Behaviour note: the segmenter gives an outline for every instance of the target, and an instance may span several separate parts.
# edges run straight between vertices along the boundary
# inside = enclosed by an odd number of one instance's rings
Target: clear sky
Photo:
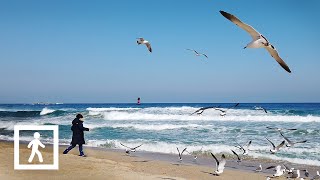
[[[148,0],[85,1],[78,0],[32,1],[13,1],[0,1],[0,103],[59,102],[79,103],[84,102],[98,103],[135,102],[137,97],[141,97],[142,102],[320,102],[320,50],[319,46],[320,34],[320,0],[271,0],[267,1],[205,0],[162,0],[156,1]],[[223,10],[235,15],[243,21],[251,25],[266,37],[277,49],[292,71],[291,75],[282,69],[265,49],[242,49],[245,45],[251,41],[251,37],[244,31],[223,17],[218,10]],[[144,46],[136,44],[136,37],[143,37],[151,42],[154,51],[150,54]],[[196,57],[185,48],[192,48],[207,54],[209,58]]]

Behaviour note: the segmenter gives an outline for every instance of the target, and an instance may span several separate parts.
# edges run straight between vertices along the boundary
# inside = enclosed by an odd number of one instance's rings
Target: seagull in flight
[[[285,141],[282,141],[277,147],[273,144],[275,143],[273,143],[267,138],[266,138],[271,144],[273,147],[273,149],[270,149],[270,151],[273,155],[274,154],[278,151],[279,151],[279,150],[285,143]]]
[[[237,142],[238,146],[234,146],[237,148],[243,151],[243,155],[247,155],[248,154],[249,146],[251,145],[252,141],[250,140],[246,146],[245,144],[246,148],[246,149],[238,143]]]
[[[261,34],[257,31],[251,26],[242,22],[242,21],[235,16],[231,14],[224,11],[220,11],[221,14],[226,18],[244,30],[249,33],[253,40],[246,46],[243,48],[265,48],[269,53],[280,65],[280,66],[288,72],[291,73],[291,71],[287,64],[282,60],[274,46]]]
[[[267,112],[268,111],[264,108],[260,106],[261,107],[256,107],[255,105],[254,109],[257,110],[263,110],[266,114]]]
[[[212,157],[215,159],[216,163],[216,168],[215,172],[217,176],[218,175],[222,174],[225,167],[226,162],[225,157],[224,153],[223,155],[222,153],[222,157],[220,161],[218,161],[218,159],[214,156],[215,155],[211,153]]]
[[[129,154],[131,153],[129,152],[136,152],[136,149],[143,145],[143,144],[140,145],[132,148],[125,145],[121,143],[120,142],[121,145],[129,149],[126,149],[126,153]]]
[[[238,107],[237,106],[241,103],[237,103],[237,104],[232,107],[231,107],[226,110],[221,109],[217,108],[214,109],[217,110],[221,112],[220,115],[221,116],[225,116],[227,111],[232,108]]]
[[[182,155],[186,150],[188,148],[184,148],[180,154],[180,152],[177,146],[178,156],[179,154],[179,160],[182,161]]]
[[[281,136],[286,140],[288,144],[285,146],[288,147],[294,146],[294,144],[300,143],[304,143],[308,141],[307,140],[295,142],[290,141],[289,139],[282,134],[282,132],[280,132]]]
[[[211,106],[207,107],[204,107],[197,110],[191,114],[189,115],[192,115],[196,113],[198,115],[202,115],[203,112],[208,109],[215,108],[215,109],[219,107],[220,106],[216,107]]]
[[[149,51],[150,52],[152,52],[151,43],[150,45],[149,41],[145,40],[144,38],[140,37],[141,38],[136,38],[138,39],[137,42],[138,45],[143,44],[145,44]]]
[[[208,57],[206,54],[202,53],[198,53],[196,50],[192,49],[187,49],[185,50],[193,51],[194,52],[196,56],[201,56],[202,55],[206,57],[207,59]]]

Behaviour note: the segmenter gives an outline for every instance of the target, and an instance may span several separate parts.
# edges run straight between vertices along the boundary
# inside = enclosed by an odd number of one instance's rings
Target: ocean
[[[177,153],[176,147],[182,148],[187,147],[189,152],[207,152],[231,154],[231,149],[236,150],[237,143],[243,145],[252,140],[248,157],[261,158],[279,161],[288,161],[292,163],[320,166],[320,103],[241,103],[235,108],[227,109],[235,103],[148,103],[140,105],[130,104],[6,104],[0,104],[0,140],[13,141],[14,125],[59,125],[59,144],[68,145],[71,141],[72,133],[70,129],[72,121],[77,113],[82,113],[85,118],[84,126],[90,128],[90,132],[84,132],[87,146],[106,148],[123,148],[120,143],[133,147],[138,145],[143,144],[139,149],[145,151],[168,153]],[[289,128],[297,128],[293,131],[282,130],[284,135],[294,142],[298,141],[307,140],[306,143],[297,144],[289,148],[285,147],[275,154],[270,153],[271,144],[267,141],[266,137],[277,145],[284,140],[278,131],[266,128],[266,127]],[[200,108],[208,106],[218,106],[222,109],[227,110],[226,116],[220,116],[220,111],[209,109],[200,114],[189,115]],[[47,143],[52,143],[52,133],[43,131],[41,135],[41,140]],[[25,132],[20,135],[20,140],[29,141],[33,139],[32,132]],[[256,108],[261,107],[266,109],[268,113]]]

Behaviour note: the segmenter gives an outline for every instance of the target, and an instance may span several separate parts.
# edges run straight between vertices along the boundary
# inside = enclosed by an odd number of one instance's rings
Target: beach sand
[[[66,155],[62,154],[62,153],[66,146],[61,146],[59,150],[59,170],[14,170],[14,155],[13,142],[1,142],[0,143],[0,179],[6,180],[25,179],[39,180],[52,179],[69,179],[90,179],[94,180],[99,179],[111,179],[115,180],[120,179],[136,180],[139,179],[143,180],[156,179],[174,180],[187,179],[199,179],[203,180],[207,179],[240,180],[265,180],[267,175],[253,172],[228,169],[220,176],[215,176],[211,174],[213,172],[214,164],[212,167],[189,164],[182,164],[163,161],[146,159],[139,157],[129,156],[122,152],[118,152],[95,148],[86,148],[85,151],[88,157],[79,157],[77,147],[71,151]],[[41,151],[44,159],[44,163],[52,162],[52,147],[47,147]],[[20,144],[20,159],[28,159],[31,152],[31,150],[26,147],[26,144]],[[37,156],[35,156],[34,162],[38,161]],[[27,163],[26,160],[20,162]]]

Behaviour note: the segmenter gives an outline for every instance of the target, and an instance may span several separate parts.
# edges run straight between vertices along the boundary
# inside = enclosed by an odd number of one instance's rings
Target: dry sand
[[[0,142],[0,179],[3,180],[27,179],[38,180],[55,179],[59,180],[82,179],[90,179],[94,180],[105,179],[110,179],[114,180],[121,179],[135,180],[139,179],[143,180],[156,179],[169,180],[192,179],[199,179],[204,180],[208,179],[221,180],[265,180],[267,175],[251,172],[226,169],[224,173],[220,176],[214,176],[211,174],[214,167],[210,168],[210,167],[186,164],[179,165],[168,162],[144,159],[140,157],[135,157],[129,156],[124,153],[90,148],[86,148],[85,153],[89,156],[85,157],[79,157],[77,147],[70,152],[69,154],[65,155],[62,154],[64,147],[60,147],[59,152],[59,170],[14,170],[13,160],[14,155],[13,142]],[[52,162],[52,147],[47,147],[41,151],[44,159],[44,163]],[[27,148],[25,144],[20,144],[20,159],[27,159],[31,152],[31,150]],[[37,164],[37,155],[34,160]]]

